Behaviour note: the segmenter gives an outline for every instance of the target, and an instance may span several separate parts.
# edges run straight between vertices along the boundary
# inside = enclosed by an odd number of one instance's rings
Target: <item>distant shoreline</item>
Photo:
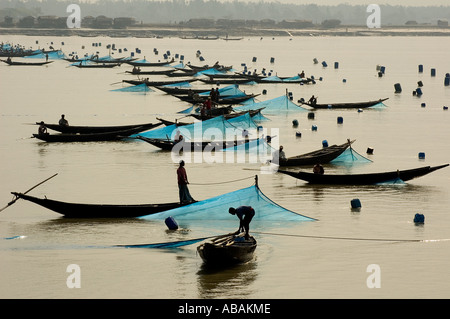
[[[214,38],[214,37],[235,39],[241,37],[261,37],[268,36],[272,37],[277,36],[293,37],[310,36],[419,36],[450,36],[450,28],[426,27],[395,27],[391,26],[375,29],[371,29],[361,26],[343,26],[338,28],[328,29],[281,29],[277,28],[269,29],[241,28],[223,30],[216,28],[209,29],[195,28],[197,29],[165,26],[152,26],[150,27],[139,27],[123,29],[88,29],[84,28],[76,29],[71,29],[67,28],[63,29],[27,28],[0,28],[0,35],[55,36],[71,36],[94,37],[104,36],[113,37],[132,37],[141,38],[164,37],[180,37],[193,38],[197,37]]]

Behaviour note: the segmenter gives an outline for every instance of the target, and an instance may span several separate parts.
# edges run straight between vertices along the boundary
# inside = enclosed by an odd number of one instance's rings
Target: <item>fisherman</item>
[[[47,131],[47,127],[45,125],[43,121],[42,122],[41,120],[40,125],[38,129],[38,134],[41,135],[45,135],[50,134]]]
[[[248,240],[249,238],[249,226],[251,221],[255,214],[255,210],[250,206],[241,206],[237,208],[230,207],[229,209],[229,213],[238,217],[240,222],[238,231],[234,234],[238,235],[241,231],[245,231],[245,239]]]
[[[211,116],[212,116],[212,112],[211,111],[212,105],[211,98],[209,97],[204,101],[203,106],[204,106],[206,110],[208,115]]]
[[[218,103],[220,98],[220,93],[218,88],[216,88],[215,93],[215,97],[214,102]]]
[[[184,167],[185,163],[182,159],[179,164],[179,168],[177,170],[177,177],[178,181],[179,195],[180,203],[183,204],[193,202],[195,201],[191,196],[188,189],[187,184],[189,184],[186,171]]]
[[[322,165],[318,164],[316,164],[313,169],[313,173],[316,174],[322,174],[320,175],[324,174],[324,169]]]
[[[299,76],[301,77],[299,78],[304,78],[305,77],[305,73],[302,69],[302,71]]]
[[[317,102],[317,98],[312,95],[313,96],[309,99],[309,103],[313,106],[315,106]]]
[[[67,120],[65,119],[65,115],[63,114],[62,113],[61,118],[59,121],[59,125],[62,126],[67,126],[69,125]]]
[[[283,150],[283,146],[281,145],[278,150],[273,153],[272,162],[273,163],[279,165],[280,161],[286,161],[287,159]]]

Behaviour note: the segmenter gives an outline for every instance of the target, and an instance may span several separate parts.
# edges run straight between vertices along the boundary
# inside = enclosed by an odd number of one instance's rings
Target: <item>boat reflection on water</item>
[[[253,291],[252,285],[258,277],[257,264],[256,256],[252,260],[246,263],[233,265],[234,266],[213,266],[203,263],[197,273],[198,298],[208,299],[217,298],[223,298],[223,296],[228,296],[231,298],[245,298],[254,295],[255,291]]]

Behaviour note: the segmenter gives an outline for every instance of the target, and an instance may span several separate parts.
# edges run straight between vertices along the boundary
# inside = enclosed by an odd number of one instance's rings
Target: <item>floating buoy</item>
[[[298,120],[294,119],[292,122],[294,127],[297,127],[299,125]]]
[[[380,77],[380,79],[383,75],[383,73],[382,72],[378,72],[378,77]]]
[[[339,62],[335,62],[334,64],[334,68],[337,69],[339,68]]]
[[[263,95],[266,95],[267,94],[267,90],[265,88],[262,92]]]
[[[418,72],[421,73],[423,72],[423,65],[418,65]]]
[[[373,148],[369,147],[368,146],[366,153],[370,155],[372,155],[374,150]]]
[[[276,58],[272,57],[271,56],[270,63],[274,63],[275,59]]]
[[[327,140],[323,140],[322,142],[322,146],[325,148],[328,147],[328,141]]]
[[[395,93],[401,93],[402,91],[401,85],[400,83],[396,83],[394,86],[395,90]]]
[[[422,81],[418,81],[418,85],[419,87],[423,87],[423,82]]]
[[[296,137],[301,137],[302,135],[302,133],[298,131],[296,133]]]
[[[314,64],[318,64],[318,59],[316,58],[313,59]]]
[[[418,158],[421,159],[425,159],[425,153],[423,152],[419,152],[418,154]]]
[[[257,61],[257,57],[253,57],[252,62],[256,62]]]
[[[447,106],[443,106],[443,110],[448,110],[448,107]]]
[[[315,113],[311,112],[309,112],[307,117],[309,118],[307,119],[314,119],[315,117]]]
[[[426,103],[421,103],[421,107],[426,107]]]
[[[421,88],[417,88],[416,90],[416,94],[417,96],[421,96],[423,93]]]
[[[359,108],[358,110],[358,114],[359,113],[363,112],[363,109]]]
[[[380,72],[383,74],[385,74],[385,66],[381,66],[380,68]]]
[[[343,79],[343,83],[346,83],[348,81],[345,79]]]
[[[432,68],[431,71],[431,75],[432,77],[436,76],[436,69]]]
[[[424,224],[425,218],[423,214],[417,213],[416,213],[414,217],[414,223],[419,224]]]
[[[360,200],[356,198],[357,199],[352,199],[351,202],[351,207],[354,208],[361,208],[362,206]]]
[[[444,81],[444,85],[446,86],[450,86],[450,73],[446,73],[446,76]]]
[[[338,124],[342,124],[343,122],[343,117],[339,116],[338,118],[337,116],[337,122]]]
[[[323,61],[322,64],[323,67],[327,67],[327,65],[326,61]]]
[[[316,125],[312,125],[312,131],[317,131],[317,126]]]
[[[178,225],[174,218],[170,216],[166,218],[165,221],[166,226],[171,230],[175,230],[178,229]]]

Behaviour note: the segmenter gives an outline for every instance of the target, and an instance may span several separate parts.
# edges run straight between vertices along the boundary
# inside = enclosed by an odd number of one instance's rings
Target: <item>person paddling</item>
[[[245,239],[248,240],[249,238],[249,226],[251,221],[255,214],[255,210],[250,206],[241,206],[237,208],[230,207],[229,209],[229,213],[238,217],[240,222],[238,231],[234,234],[238,234],[242,231],[245,231]]]

